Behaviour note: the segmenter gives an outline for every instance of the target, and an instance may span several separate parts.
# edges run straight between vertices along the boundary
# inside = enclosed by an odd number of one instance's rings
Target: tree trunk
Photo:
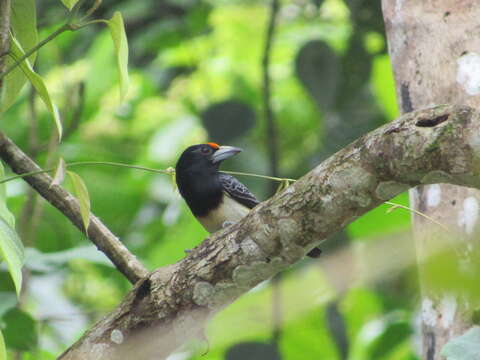
[[[476,0],[382,0],[382,4],[390,54],[396,81],[397,95],[403,113],[434,104],[464,104],[480,109],[480,31],[480,2]],[[450,248],[449,257],[457,264],[468,264],[479,247],[474,241],[477,227],[480,195],[479,191],[451,185],[434,185],[418,186],[410,191],[411,206],[448,227],[450,235],[446,239],[438,225],[418,215],[413,215],[413,231],[416,244],[422,294],[422,358],[430,360],[443,359],[440,353],[443,346],[450,339],[461,334],[472,326],[472,306],[464,295],[447,289],[433,288],[427,280],[430,270],[424,261],[431,250],[442,238]]]

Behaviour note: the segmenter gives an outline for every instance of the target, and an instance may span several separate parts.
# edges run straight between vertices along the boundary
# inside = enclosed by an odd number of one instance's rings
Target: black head
[[[207,143],[188,147],[181,155],[176,165],[176,180],[178,187],[180,193],[189,206],[193,214],[197,216],[205,216],[210,209],[216,208],[221,201],[223,196],[222,187],[218,177],[218,169],[221,162],[226,159],[240,152],[242,149],[228,146],[220,146],[214,143]]]
[[[176,171],[177,175],[184,173],[194,173],[209,174],[217,172],[220,164],[222,161],[243,151],[239,148],[228,146],[220,146],[215,143],[208,143],[204,144],[192,145],[185,150],[180,157],[176,165]]]

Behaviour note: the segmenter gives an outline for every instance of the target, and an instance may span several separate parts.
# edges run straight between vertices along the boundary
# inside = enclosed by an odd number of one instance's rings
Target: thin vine
[[[87,166],[95,166],[99,165],[121,167],[144,171],[169,175],[171,176],[174,187],[176,186],[175,179],[175,170],[172,166],[165,169],[158,169],[141,166],[115,162],[101,161],[83,161],[81,162],[76,162],[66,163],[64,167]],[[233,175],[247,176],[271,180],[280,182],[277,193],[281,191],[296,181],[296,179],[275,177],[271,176],[233,171],[221,171]],[[384,203],[391,206],[387,211],[387,214],[399,208],[412,212],[422,217],[439,226],[446,231],[450,231],[447,227],[441,223],[427,215],[419,211],[404,205],[387,201]],[[0,184],[6,183],[17,179],[40,174],[53,172],[57,169],[54,168],[49,168],[25,173],[5,178],[0,180]]]

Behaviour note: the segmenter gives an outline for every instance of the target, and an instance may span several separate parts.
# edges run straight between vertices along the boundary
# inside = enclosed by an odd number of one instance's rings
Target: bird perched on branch
[[[208,143],[190,146],[181,155],[176,165],[176,181],[181,195],[188,205],[192,213],[208,232],[212,233],[222,228],[239,221],[249,213],[259,202],[249,189],[233,176],[220,172],[219,167],[222,161],[231,157],[243,151],[239,148],[228,146],[220,146],[215,143]],[[313,257],[319,257],[321,250],[316,247],[306,255]]]

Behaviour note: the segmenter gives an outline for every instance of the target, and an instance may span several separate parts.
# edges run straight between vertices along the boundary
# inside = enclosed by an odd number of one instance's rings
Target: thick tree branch
[[[294,184],[254,209],[241,222],[214,234],[193,250],[189,256],[174,265],[156,270],[138,283],[115,310],[98,323],[62,355],[60,359],[163,359],[191,337],[200,335],[207,319],[251,288],[299,260],[324,239],[383,202],[408,189],[419,184],[445,182],[480,188],[480,114],[468,107],[456,106],[440,106],[407,114],[359,139],[331,157]]]
[[[110,230],[95,216],[91,214],[87,237],[107,256],[118,269],[133,284],[147,275],[148,271],[144,267],[128,250]],[[63,188],[57,185],[50,186],[52,179],[48,174],[38,174],[30,176],[24,178],[33,188],[49,202],[63,213],[80,231],[85,232],[79,209],[79,205],[77,199]],[[8,164],[15,173],[19,174],[41,170],[38,166],[11,141],[4,133],[0,132],[0,158]]]

